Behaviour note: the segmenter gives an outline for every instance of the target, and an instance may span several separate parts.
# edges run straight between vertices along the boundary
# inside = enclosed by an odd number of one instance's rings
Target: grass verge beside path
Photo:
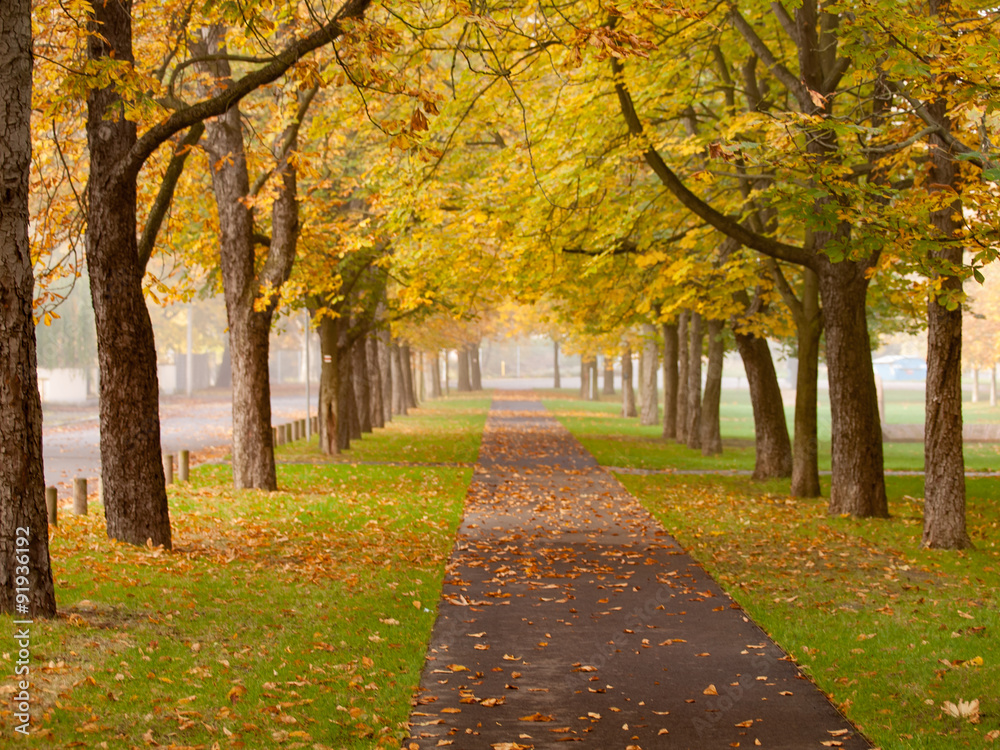
[[[619,479],[777,642],[784,647],[831,698],[883,750],[1000,747],[1000,531],[1000,479],[968,480],[968,524],[977,549],[963,553],[920,550],[923,480],[917,477],[887,477],[891,520],[862,520],[827,516],[825,499],[804,501],[788,498],[788,480],[754,484],[747,477],[655,475],[649,476],[619,475]],[[628,449],[607,425],[607,435],[595,431],[585,415],[556,413],[596,456],[615,456],[619,465],[628,466]],[[947,715],[944,704],[979,699],[980,723]],[[639,456],[648,459],[647,445],[640,443]]]
[[[702,457],[700,452],[662,439],[662,425],[640,426],[637,419],[621,419],[620,396],[597,402],[568,397],[557,391],[539,391],[546,407],[555,413],[602,465],[642,469],[678,468],[683,469],[735,469],[753,471],[755,458],[752,410],[733,395],[724,391],[720,415],[724,452],[720,457]],[[891,470],[924,470],[924,447],[922,443],[885,442],[883,446],[885,468]],[[964,447],[966,468],[970,471],[1000,471],[1000,443],[966,443]],[[829,418],[824,428],[821,414],[819,454],[819,468],[825,472],[830,470]],[[999,410],[990,410],[967,404],[964,408],[981,416],[986,413],[1000,414]],[[787,424],[791,430],[793,423],[792,408],[786,405]]]
[[[440,595],[444,566],[452,547],[472,469],[329,464],[279,466],[279,493],[232,490],[228,465],[203,465],[192,472],[192,483],[169,488],[175,550],[167,552],[112,543],[106,538],[102,508],[94,503],[87,518],[64,514],[50,541],[60,617],[31,625],[32,734],[19,742],[29,748],[148,748],[399,748]],[[474,463],[489,401],[481,398],[431,402],[354,445],[349,459]],[[0,704],[1,736],[12,736],[11,703]],[[0,647],[8,678],[13,674],[15,646]],[[0,685],[6,699],[14,684],[7,678]]]

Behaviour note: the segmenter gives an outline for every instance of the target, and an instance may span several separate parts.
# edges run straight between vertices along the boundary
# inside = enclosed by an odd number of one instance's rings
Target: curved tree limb
[[[644,130],[624,81],[624,67],[620,61],[612,58],[611,63],[614,76],[614,84],[622,113],[630,132],[642,140],[644,158],[665,187],[678,199],[681,204],[717,229],[745,246],[781,260],[810,267],[816,266],[817,261],[815,255],[798,246],[785,243],[769,237],[755,233],[745,227],[735,218],[724,215],[693,193],[667,165],[645,134]]]

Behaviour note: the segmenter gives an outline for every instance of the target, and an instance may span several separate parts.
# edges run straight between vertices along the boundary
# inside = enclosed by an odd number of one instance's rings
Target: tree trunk
[[[471,391],[468,349],[465,344],[457,348],[457,391],[462,392],[467,392]]]
[[[366,350],[366,337],[362,336],[355,340],[351,347],[354,395],[356,400],[360,431],[362,434],[372,432],[373,428],[371,416],[372,401],[370,389],[370,375],[368,369]]]
[[[220,265],[226,304],[232,362],[232,385],[233,435],[232,466],[235,487],[275,490],[277,486],[273,454],[268,359],[270,330],[276,299],[263,306],[257,304],[263,279],[273,277],[275,292],[289,275],[294,254],[297,219],[294,170],[286,164],[279,165],[278,173],[282,180],[281,198],[276,199],[272,243],[260,277],[255,269],[257,258],[254,247],[252,210],[246,202],[250,189],[241,111],[238,105],[206,124],[205,148],[212,166],[211,173],[220,229]],[[214,88],[223,89],[232,83],[230,66],[226,59],[198,64],[199,69],[215,77]],[[213,27],[206,38],[196,45],[197,52],[205,55],[225,53],[224,29]]]
[[[978,403],[980,399],[979,368],[975,366],[972,369],[972,378],[971,401],[973,403]]]
[[[553,388],[557,389],[561,388],[561,382],[559,360],[559,341],[553,341],[553,353],[554,379]]]
[[[704,394],[701,409],[701,449],[704,456],[718,455],[722,453],[720,410],[722,378],[725,349],[723,336],[724,324],[721,320],[710,319],[707,325],[708,347],[708,361]]]
[[[615,395],[614,380],[614,358],[605,355],[604,360],[604,368],[603,395]]]
[[[801,320],[796,320],[799,364],[797,371],[791,494],[796,497],[819,497],[821,493],[819,481],[817,415],[819,347],[822,330],[822,317],[819,305],[817,274],[803,267],[803,287],[801,303]]]
[[[962,342],[962,305],[957,303],[950,311],[947,306],[949,299],[932,294],[928,301],[927,369],[925,403],[925,495],[922,545],[930,548],[961,549],[973,546],[966,527],[966,490],[964,468],[961,368]],[[932,260],[940,264],[934,279],[941,285],[938,294],[953,295],[951,300],[961,299],[962,281],[957,272],[962,266],[964,248],[957,242],[949,242],[961,235],[962,199],[956,198],[941,209],[932,213],[931,220],[942,238],[940,249],[931,253]],[[948,190],[953,195],[960,195],[961,188],[952,154],[941,137],[935,134],[931,139],[932,174],[927,182],[934,193]],[[947,121],[947,106],[945,101],[935,101],[932,106],[939,121]],[[974,387],[978,393],[978,367]]]
[[[701,362],[703,341],[702,320],[700,313],[690,312],[689,325],[687,411],[687,447],[693,449],[701,449]]]
[[[318,328],[321,356],[321,372],[320,376],[318,417],[319,425],[319,451],[324,454],[337,455],[341,452],[341,444],[339,440],[341,415],[338,394],[340,390],[339,377],[340,369],[338,343],[340,335],[338,320],[327,315],[322,315]]]
[[[657,383],[657,372],[659,365],[658,347],[656,336],[656,328],[651,324],[645,323],[641,325],[642,339],[642,348],[643,354],[640,365],[640,379],[642,384],[640,395],[640,425],[654,425],[659,423]]]
[[[883,469],[882,438],[876,396],[865,303],[868,282],[866,265],[849,261],[834,263],[819,255],[819,281],[826,332],[826,349],[830,388],[832,444],[832,472],[829,511],[832,515],[847,514],[860,517],[888,517]]]
[[[622,387],[622,416],[628,418],[636,417],[637,415],[635,394],[633,384],[633,372],[632,353],[630,345],[626,343],[621,359]]]
[[[407,414],[407,407],[405,391],[405,382],[403,372],[403,366],[400,354],[400,348],[397,342],[393,341],[390,346],[390,356],[393,388],[392,391],[392,411],[394,415],[403,415]]]
[[[139,264],[136,231],[136,174],[119,174],[119,167],[136,141],[136,122],[121,116],[122,101],[114,85],[89,90],[88,98],[87,131],[90,161],[86,240],[86,254],[96,323],[100,377],[100,435],[102,474],[107,532],[110,538],[138,545],[151,544],[171,548],[171,532],[161,453],[156,355],[152,326],[142,293],[143,268]],[[92,20],[88,24],[88,57],[101,64],[112,56],[119,62],[133,62],[131,3],[111,0],[94,4]]]
[[[664,409],[663,438],[668,439],[675,439],[677,435],[679,359],[678,344],[678,324],[662,324],[662,333],[664,340],[663,375],[664,383]]]
[[[36,343],[32,307],[34,282],[28,235],[29,217],[29,171],[31,156],[32,37],[30,0],[6,0],[0,7],[0,183],[4,186],[0,194],[0,385],[0,444],[5,452],[0,465],[0,612],[21,620],[55,616],[56,604],[50,562],[42,448],[42,413],[37,378]],[[26,581],[18,581],[18,567],[28,566]],[[19,534],[18,528],[28,529],[28,535]]]
[[[383,382],[380,367],[377,336],[375,332],[369,332],[364,338],[370,397],[370,404],[369,418],[373,428],[380,428],[385,426],[383,400]]]
[[[590,363],[583,354],[581,355],[580,374],[581,383],[580,386],[580,399],[585,400],[589,397],[590,387],[590,374],[591,372]]]
[[[470,385],[473,390],[478,391],[482,390],[482,382],[480,362],[479,343],[469,344],[469,353]]]
[[[389,424],[395,411],[394,406],[395,383],[393,377],[393,370],[390,340],[390,333],[386,330],[379,330],[377,337],[379,367],[382,383],[382,398],[383,420],[384,424]]]
[[[678,320],[678,377],[676,431],[676,439],[678,443],[687,444],[687,425],[689,374],[689,327],[690,311],[681,311]]]
[[[360,439],[361,435],[360,422],[357,410],[357,403],[354,392],[353,379],[353,365],[351,348],[346,345],[346,334],[347,322],[342,320],[338,340],[338,387],[337,396],[339,417],[338,442],[342,450],[349,450],[352,439]]]
[[[793,469],[792,454],[781,392],[771,355],[766,340],[752,335],[735,332],[737,347],[743,362],[748,382],[754,418],[755,436],[755,468],[752,478],[758,481],[791,476]]]
[[[442,392],[441,383],[440,352],[435,350],[430,358],[431,368],[431,398],[441,398],[443,394]]]
[[[413,365],[413,360],[409,344],[405,342],[401,342],[399,347],[400,357],[400,363],[403,379],[403,389],[405,396],[407,408],[417,408],[417,403],[414,380]]]
[[[590,388],[590,392],[589,397],[591,401],[600,401],[599,386],[598,368],[596,355],[590,363],[591,372],[589,376]]]

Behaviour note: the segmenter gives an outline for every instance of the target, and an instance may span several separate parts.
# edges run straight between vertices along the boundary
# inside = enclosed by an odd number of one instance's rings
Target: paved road
[[[46,484],[58,487],[61,495],[69,494],[74,476],[94,478],[100,475],[99,425],[97,407],[91,405],[72,409],[46,408],[43,426],[43,447]],[[171,396],[161,398],[161,440],[164,452],[176,452],[184,448],[196,453],[216,455],[230,448],[232,431],[231,393],[219,390],[189,397]],[[306,416],[304,386],[292,388],[282,386],[276,389],[271,401],[274,424]],[[314,384],[312,391],[313,411],[317,406],[317,389]]]

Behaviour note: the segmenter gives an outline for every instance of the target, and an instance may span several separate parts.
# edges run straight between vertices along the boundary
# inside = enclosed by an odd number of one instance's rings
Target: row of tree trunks
[[[353,330],[346,319],[325,314],[318,325],[322,358],[319,401],[319,446],[322,453],[337,454],[348,449],[352,440],[357,440],[377,427],[383,427],[396,414],[405,414],[407,407],[405,377],[401,370],[403,353],[408,349],[393,342],[387,345],[381,332],[370,331],[363,333],[356,326]]]
[[[622,416],[626,418],[636,417],[637,415],[635,394],[633,382],[633,373],[632,352],[630,344],[626,343],[621,359],[622,385]]]
[[[29,169],[31,158],[30,118],[31,114],[32,68],[31,0],[5,0],[0,5],[0,121],[0,265],[0,443],[5,451],[0,466],[0,612],[24,619],[55,616],[56,607],[49,551],[42,450],[42,412],[37,380],[35,328],[32,313],[34,279],[29,244]],[[26,587],[17,583],[18,555],[26,556],[30,570]],[[17,588],[27,588],[26,600],[19,603]],[[26,538],[17,533],[20,527],[31,530]],[[24,538],[27,546],[19,546],[18,538]]]

